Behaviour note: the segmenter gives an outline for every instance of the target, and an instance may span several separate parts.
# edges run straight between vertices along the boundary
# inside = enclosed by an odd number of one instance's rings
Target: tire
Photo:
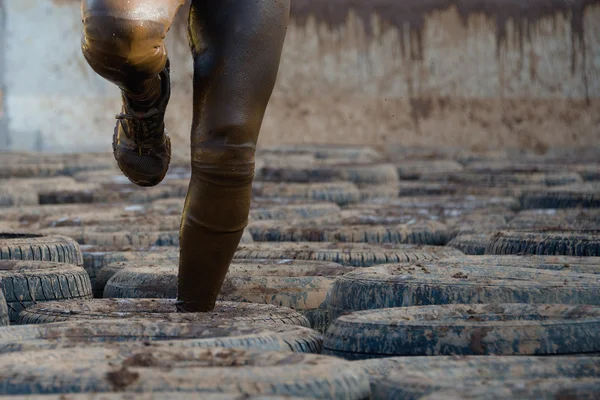
[[[81,322],[60,322],[48,324],[14,326],[0,331],[0,354],[56,349],[101,346],[111,343],[128,343],[132,346],[159,347],[209,347],[240,348],[269,351],[290,351],[308,353],[320,353],[322,348],[322,336],[311,329],[295,325],[271,324],[266,326],[262,323],[206,321],[202,323],[190,322],[171,323],[169,322],[136,320],[130,321],[98,320],[93,323],[82,326]]]
[[[371,147],[357,146],[325,145],[309,144],[295,144],[291,145],[280,145],[263,147],[257,151],[258,158],[268,154],[284,156],[303,154],[311,154],[315,159],[324,160],[333,158],[336,159],[344,159],[348,161],[379,161],[383,159],[383,155]]]
[[[490,208],[492,209],[481,209],[463,213],[455,217],[450,216],[444,219],[444,223],[448,226],[451,231],[453,236],[470,235],[493,233],[506,228],[511,220],[515,216],[515,212],[511,210]]]
[[[323,399],[367,399],[370,395],[369,381],[363,371],[351,363],[335,358],[318,355],[288,352],[270,352],[220,348],[192,348],[168,347],[149,349],[115,345],[82,349],[51,350],[13,354],[0,360],[0,367],[7,377],[0,388],[0,394],[103,392],[150,392],[154,391],[242,393],[251,395],[270,394],[300,396]]]
[[[513,380],[503,383],[492,381],[473,388],[469,388],[442,390],[423,397],[420,400],[462,400],[466,399],[475,400],[502,400],[511,399],[528,400],[551,399],[594,399],[600,391],[600,379],[555,379],[519,380]]]
[[[79,265],[83,264],[82,255],[78,243],[68,237],[58,236],[46,236],[38,234],[15,232],[0,232],[0,260],[27,260],[46,261]]]
[[[165,299],[96,299],[92,300],[74,300],[39,304],[22,311],[19,318],[19,324],[36,324],[67,321],[86,321],[104,319],[137,319],[158,320],[168,322],[202,322],[219,320],[220,321],[254,322],[297,325],[309,327],[309,322],[305,317],[291,309],[260,304],[225,302],[218,302],[214,311],[202,313],[176,313],[175,300]]]
[[[266,220],[284,220],[307,219],[329,216],[339,214],[341,210],[336,204],[330,203],[316,203],[312,204],[285,205],[253,209],[250,211],[249,218],[251,221]]]
[[[483,255],[487,246],[492,235],[483,233],[485,234],[475,234],[461,235],[456,237],[449,242],[447,246],[455,248],[467,255]]]
[[[39,204],[38,192],[31,188],[26,188],[12,187],[9,183],[5,182],[0,184],[0,208],[8,207],[27,206],[35,205]]]
[[[124,392],[126,393],[67,394],[19,396],[0,396],[0,400],[198,400],[198,393],[167,392],[141,393]],[[269,395],[250,396],[243,394],[222,394],[202,393],[202,400],[307,400],[311,398]]]
[[[368,267],[373,265],[397,262],[406,262],[424,260],[434,260],[446,257],[464,255],[460,250],[439,246],[403,245],[371,245],[359,243],[330,243],[318,242],[302,243],[298,242],[282,243],[256,243],[248,245],[243,245],[238,248],[234,256],[234,260],[254,260],[261,259],[330,261],[346,266],[361,267]]]
[[[19,314],[23,309],[39,303],[58,300],[81,299],[88,299],[92,297],[91,283],[85,270],[80,266],[58,263],[21,260],[23,261],[4,260],[0,262],[0,286],[4,293],[8,307],[9,316],[12,323],[16,322]]]
[[[584,181],[579,174],[574,172],[538,173],[484,173],[460,172],[458,173],[448,173],[430,174],[422,177],[421,180],[429,182],[452,183],[463,185],[494,187],[500,187],[516,185],[534,185],[555,186],[581,183]]]
[[[541,357],[533,356],[503,356],[485,357],[477,356],[455,357],[426,357],[400,357],[360,361],[354,362],[370,374],[373,398],[382,399],[420,399],[424,396],[442,390],[477,387],[491,382],[506,385],[515,380],[529,380],[563,378],[575,381],[585,378],[600,378],[600,357],[554,356]]]
[[[327,306],[327,293],[336,276],[340,276],[355,269],[328,262],[302,261],[256,260],[258,261],[239,261],[232,263],[219,294],[218,300],[223,301],[246,302],[262,304],[270,304],[294,309],[305,315],[314,329],[323,333],[329,325]],[[105,286],[104,298],[176,298],[178,285],[178,269],[176,265],[150,266],[135,262],[112,264],[101,271],[109,270],[114,273]]]
[[[541,209],[539,210],[527,210],[519,212],[508,224],[507,229],[512,230],[541,231],[567,231],[593,233],[600,233],[600,209]]]
[[[9,325],[9,313],[5,297],[2,290],[0,290],[0,327]]]
[[[512,255],[485,255],[481,256],[470,256],[448,257],[441,260],[437,260],[434,264],[444,268],[460,268],[465,265],[483,268],[501,269],[512,268],[522,268],[537,269],[587,274],[600,274],[600,257],[580,257],[558,256],[526,255],[522,256]]]
[[[112,274],[105,275],[101,273],[104,268],[115,263],[133,261],[146,261],[150,262],[167,261],[177,261],[179,258],[179,249],[175,247],[169,247],[165,246],[146,251],[114,252],[83,251],[84,267],[90,278],[92,285],[94,297],[101,297],[106,283]]]
[[[179,230],[166,230],[162,231],[155,225],[136,225],[134,230],[129,231],[119,226],[104,226],[91,228],[81,227],[73,227],[51,228],[41,229],[40,232],[53,235],[58,234],[67,236],[73,239],[78,243],[82,245],[90,245],[100,247],[107,250],[116,250],[132,248],[144,248],[170,246],[179,246],[180,234]],[[252,243],[252,237],[250,233],[245,231],[241,239],[241,243]]]
[[[291,183],[280,184],[269,182],[262,183],[260,182],[255,182],[252,187],[253,197],[261,199],[269,199],[276,198],[280,199],[297,200],[321,202],[330,202],[335,203],[341,206],[356,203],[360,201],[360,192],[357,186],[349,182],[306,184],[295,184]]]
[[[330,326],[325,336],[322,353],[351,360],[400,356],[496,355],[570,355],[600,352],[600,307],[541,304],[483,304],[461,305],[452,304],[430,306],[391,308],[355,312],[338,318]]]
[[[399,177],[404,180],[418,180],[427,175],[441,173],[458,173],[463,171],[464,167],[455,161],[449,160],[408,160],[396,164]]]
[[[507,255],[512,254],[517,255],[526,254],[549,255],[583,256],[592,257],[600,256],[600,234],[592,234],[572,232],[532,232],[502,231],[497,233],[491,238],[485,251],[485,254]]]
[[[550,188],[538,189],[524,190],[520,197],[520,201],[524,209],[563,208],[600,208],[600,183],[596,182],[587,183]]]
[[[443,262],[425,261],[402,264],[391,264],[356,270],[336,279],[330,290],[329,305],[330,317],[334,319],[345,313],[362,310],[423,305],[524,303],[533,304],[588,304],[593,305],[600,304],[600,299],[597,295],[600,287],[595,275],[522,268],[504,268],[483,267],[477,264],[472,265],[467,262],[456,265],[449,265]]]
[[[445,225],[435,221],[392,226],[375,226],[363,225],[347,226],[325,225],[317,221],[302,222],[285,226],[281,224],[268,221],[262,221],[249,224],[249,229],[255,242],[330,242],[353,243],[384,244],[401,244],[445,245],[449,240],[450,233]]]
[[[392,211],[397,213],[403,210],[409,211],[414,209],[427,211],[428,213],[442,217],[456,217],[468,213],[485,210],[494,211],[501,211],[520,210],[520,203],[515,198],[507,197],[460,195],[458,196],[434,196],[402,197],[394,199],[375,199],[371,200],[352,208],[355,209],[373,209],[385,207],[388,212]]]
[[[272,182],[305,183],[314,183],[343,181],[352,182],[358,184],[377,184],[396,183],[399,179],[396,167],[392,164],[351,164],[349,165],[332,165],[328,166],[320,165],[316,165],[304,167],[293,167],[287,166],[270,168],[266,167],[262,168],[258,173],[256,179],[261,181]]]

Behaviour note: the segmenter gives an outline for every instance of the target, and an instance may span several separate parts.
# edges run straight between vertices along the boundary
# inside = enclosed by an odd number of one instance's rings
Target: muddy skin
[[[254,175],[254,153],[262,120],[276,80],[290,13],[290,0],[191,0],[188,33],[194,64],[194,99],[191,137],[192,175],[184,207],[181,227],[178,301],[180,311],[197,312],[212,310],[229,266],[247,223],[251,199],[251,186]],[[129,99],[142,107],[152,104],[158,97],[160,88],[158,74],[165,67],[167,56],[164,39],[185,0],[82,0],[83,32],[82,51],[90,66],[101,76],[117,85]]]

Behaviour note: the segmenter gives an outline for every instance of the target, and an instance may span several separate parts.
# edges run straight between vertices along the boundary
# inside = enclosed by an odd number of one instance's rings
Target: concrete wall
[[[260,140],[261,144],[311,142],[437,144],[460,145],[472,148],[526,147],[542,150],[549,146],[597,144],[600,133],[600,0],[402,0],[293,0],[293,9],[277,85],[267,112]],[[120,110],[118,90],[94,74],[80,54],[80,17],[79,0],[3,0],[6,14],[5,99],[12,148],[63,151],[100,149],[109,150],[115,114]],[[188,144],[191,119],[191,60],[186,42],[183,13],[177,20],[167,40],[172,61],[173,93],[166,120],[176,148],[184,152]],[[6,146],[0,130],[0,147]]]
[[[5,31],[5,13],[4,0],[0,0],[0,149],[9,147],[10,143],[9,139],[7,119],[4,107],[4,101],[6,92],[4,83],[5,61],[5,40],[6,36]]]

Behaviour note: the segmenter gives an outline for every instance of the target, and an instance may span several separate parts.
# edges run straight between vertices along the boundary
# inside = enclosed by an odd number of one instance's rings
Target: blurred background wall
[[[263,125],[260,144],[318,142],[366,144],[451,145],[474,149],[524,147],[542,151],[548,146],[596,144],[600,138],[600,0],[292,0],[292,16],[276,88]],[[109,150],[115,118],[120,109],[119,90],[93,73],[80,54],[81,17],[79,0],[0,0],[0,149],[66,151]],[[168,110],[168,126],[176,149],[185,153],[189,140],[191,117],[191,60],[185,36],[185,8],[169,33],[168,46],[172,61],[173,95]]]

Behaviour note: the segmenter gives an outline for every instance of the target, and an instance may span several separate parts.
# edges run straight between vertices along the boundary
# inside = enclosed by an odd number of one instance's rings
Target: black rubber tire
[[[366,146],[348,146],[336,144],[335,145],[325,144],[292,144],[290,145],[277,145],[262,147],[257,150],[257,157],[262,157],[269,154],[283,156],[299,154],[310,154],[316,159],[324,160],[329,159],[345,159],[349,161],[358,161],[362,160],[371,161],[378,161],[382,159],[383,155],[373,148]]]
[[[177,261],[179,258],[179,248],[165,246],[164,247],[154,248],[150,251],[131,251],[119,252],[97,251],[83,251],[84,267],[91,280],[94,297],[101,298],[106,282],[112,275],[105,275],[101,274],[102,269],[109,265],[120,262],[137,261],[146,261],[150,262],[163,261]]]
[[[600,379],[555,379],[517,380],[512,380],[508,382],[502,382],[492,381],[488,383],[483,383],[473,388],[452,389],[439,391],[423,397],[419,400],[507,400],[511,399],[518,400],[543,400],[566,399],[595,399],[600,391]]]
[[[49,228],[40,230],[41,232],[49,234],[60,234],[71,238],[81,245],[91,245],[100,247],[110,250],[115,250],[127,248],[148,248],[156,246],[179,246],[179,239],[180,234],[179,230],[173,230],[159,231],[155,225],[149,225],[145,226],[137,225],[134,230],[129,231],[120,227],[103,226],[90,228],[82,227],[73,227]],[[250,233],[245,230],[240,243],[252,243],[252,237]]]
[[[89,277],[84,269],[80,266],[60,263],[20,260],[0,260],[0,287],[4,293],[8,307],[9,315],[11,323],[16,322],[19,314],[22,310],[33,305],[49,301],[92,298],[92,290]]]
[[[465,265],[486,268],[506,269],[507,268],[526,268],[589,274],[600,274],[600,257],[581,257],[559,256],[535,255],[525,255],[521,256],[513,255],[483,255],[481,256],[470,256],[448,257],[436,261],[435,264],[444,268],[460,268]]]
[[[508,255],[509,254],[519,255],[526,254],[549,255],[584,256],[590,256],[595,257],[600,256],[600,234],[592,234],[572,232],[530,232],[508,231],[502,231],[492,235],[484,254]]]
[[[9,313],[6,301],[4,294],[2,290],[0,290],[0,327],[9,325]]]
[[[499,187],[518,185],[534,185],[555,186],[582,183],[584,181],[578,173],[571,172],[541,173],[487,173],[460,172],[456,173],[447,173],[431,174],[421,177],[421,180],[432,182],[451,183],[474,186]]]
[[[493,355],[570,355],[590,353],[600,353],[600,307],[583,305],[575,306],[543,304],[469,304],[427,306],[395,308],[361,311],[342,316],[333,321],[326,334],[322,353],[351,360],[400,356]]]
[[[508,384],[512,381],[519,380],[533,381],[538,379],[567,378],[575,381],[584,378],[600,378],[600,357],[568,356],[502,356],[486,357],[476,356],[454,357],[425,356],[423,357],[398,357],[358,361],[354,363],[361,367],[370,375],[373,398],[380,399],[420,399],[424,396],[442,390],[453,389],[459,387],[475,387],[494,381],[500,384]]]
[[[490,304],[509,303],[552,304],[600,304],[600,285],[595,275],[525,268],[498,268],[469,264],[468,260],[458,265],[450,265],[443,262],[425,261],[402,264],[391,264],[356,270],[336,279],[330,290],[329,299],[330,317],[334,319],[345,313],[362,310],[423,305],[458,304]]]
[[[495,209],[484,209],[472,211],[460,214],[456,217],[451,216],[444,219],[444,222],[456,236],[490,233],[494,233],[507,227],[510,220],[515,217],[515,212],[511,210],[501,209]]]
[[[492,235],[485,233],[480,234],[472,234],[460,235],[448,242],[447,246],[455,248],[467,255],[483,255],[487,246]]]
[[[524,209],[561,208],[575,208],[579,207],[586,208],[600,208],[600,182],[590,182],[588,183],[569,185],[552,188],[536,189],[524,190],[520,197],[520,201]]]
[[[8,182],[0,183],[0,208],[9,207],[26,206],[37,205],[39,202],[37,191],[32,188],[25,188],[15,187],[9,184]]]
[[[314,183],[344,181],[356,183],[378,184],[393,183],[398,182],[399,179],[396,167],[392,164],[351,164],[347,165],[316,165],[304,167],[294,167],[286,166],[269,168],[265,167],[258,171],[256,179],[269,182],[308,183]]]
[[[107,393],[73,394],[61,394],[49,395],[45,394],[20,396],[0,396],[0,400],[196,400],[199,398],[197,393],[167,392],[141,393],[126,392],[122,393]],[[201,399],[206,400],[306,400],[311,399],[306,397],[267,395],[250,396],[243,394],[224,394],[202,393]]]
[[[284,220],[307,219],[315,218],[339,214],[341,210],[336,204],[330,203],[315,203],[311,204],[296,204],[259,208],[250,210],[249,219],[254,221],[263,220]]]
[[[281,184],[267,182],[263,183],[259,182],[254,182],[252,187],[253,197],[258,198],[271,198],[323,202],[330,202],[335,203],[341,206],[356,203],[360,201],[360,191],[356,185],[348,182],[338,182],[310,184],[287,183]]]
[[[400,213],[403,210],[407,211],[414,210],[424,210],[429,213],[441,217],[455,217],[476,211],[488,210],[493,212],[497,211],[520,210],[520,205],[519,201],[511,197],[487,196],[457,195],[459,196],[430,196],[408,197],[401,197],[394,199],[373,199],[359,205],[353,207],[350,209],[384,209],[388,212]]]
[[[317,221],[306,221],[282,226],[282,224],[269,221],[259,221],[249,225],[249,229],[255,242],[338,242],[342,243],[397,244],[445,245],[450,239],[450,234],[448,229],[444,224],[433,221],[418,222],[411,224],[388,226],[381,226],[361,225],[351,226],[325,225]]]
[[[209,347],[240,348],[269,351],[290,351],[308,353],[320,353],[322,349],[322,336],[309,328],[295,325],[253,323],[249,322],[222,322],[216,321],[175,323],[158,321],[138,320],[117,321],[113,320],[98,320],[91,324],[82,325],[80,321],[72,322],[61,322],[46,324],[14,326],[0,330],[0,354],[31,351],[80,347],[102,346],[108,343],[129,343],[133,346],[158,347],[164,346],[181,347]]]
[[[46,261],[79,265],[83,265],[83,258],[79,246],[76,241],[67,237],[59,236],[46,236],[38,234],[15,232],[0,232],[0,260],[27,260]]]
[[[245,260],[232,263],[221,289],[218,300],[223,301],[246,302],[262,304],[270,304],[294,309],[306,316],[312,328],[323,333],[329,325],[327,306],[327,293],[335,278],[353,270],[353,267],[346,267],[330,262],[279,260]],[[101,274],[112,274],[105,287],[104,298],[176,298],[178,286],[178,267],[174,264],[162,263],[160,267],[137,262],[111,264],[102,270]]]
[[[74,300],[44,303],[33,306],[20,313],[19,324],[36,324],[67,321],[86,321],[102,319],[139,319],[158,320],[168,322],[202,322],[219,320],[224,322],[229,321],[241,321],[286,324],[310,327],[309,321],[296,311],[286,308],[260,304],[228,302],[218,302],[214,310],[210,312],[196,313],[180,313],[176,312],[175,300],[167,299],[94,299],[92,300]]]
[[[411,180],[421,179],[421,178],[430,174],[443,173],[457,173],[463,171],[464,167],[456,161],[448,160],[407,160],[395,164],[397,169],[400,179]]]
[[[305,396],[321,399],[367,399],[371,396],[368,377],[359,367],[340,359],[313,354],[286,352],[269,352],[227,348],[192,348],[168,347],[147,349],[113,344],[100,347],[17,353],[0,359],[0,368],[6,377],[0,387],[0,394],[66,393],[89,392],[149,392],[153,391],[168,392],[172,391],[205,393],[209,392]]]
[[[278,243],[257,243],[239,246],[234,256],[234,260],[244,259],[249,260],[263,259],[331,261],[345,266],[362,267],[368,267],[373,265],[397,262],[404,262],[424,260],[434,260],[446,257],[464,255],[459,250],[451,248],[438,246],[406,245],[371,245],[360,243],[289,242],[282,242]]]
[[[508,230],[543,231],[565,231],[595,233],[600,233],[600,209],[537,209],[535,210],[525,210],[518,213],[510,222],[507,227]]]
[[[461,192],[465,188],[459,185],[434,183],[416,181],[399,181],[401,182],[382,185],[360,185],[361,201],[365,201],[373,199],[384,198],[410,197],[427,196],[440,196],[455,195]]]

